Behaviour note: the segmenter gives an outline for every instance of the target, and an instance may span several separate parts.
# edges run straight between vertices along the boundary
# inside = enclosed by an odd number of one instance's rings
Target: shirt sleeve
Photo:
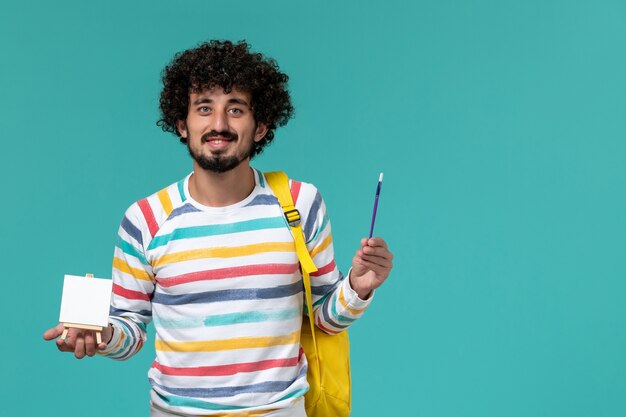
[[[140,210],[135,203],[126,212],[119,229],[114,254],[112,272],[113,288],[111,302],[109,321],[113,329],[112,338],[105,349],[99,352],[103,355],[118,360],[125,360],[137,353],[147,340],[146,326],[152,319],[151,299],[155,286],[154,274],[145,254],[144,243],[149,243],[150,235]]]
[[[312,298],[315,323],[322,330],[330,334],[336,334],[346,329],[362,315],[372,300],[373,294],[366,300],[361,300],[351,287],[349,282],[339,270],[335,262],[331,226],[325,204],[319,191],[311,185],[303,183],[296,206],[303,205],[297,209],[306,213],[302,227],[305,235],[307,248],[318,270],[311,275]]]

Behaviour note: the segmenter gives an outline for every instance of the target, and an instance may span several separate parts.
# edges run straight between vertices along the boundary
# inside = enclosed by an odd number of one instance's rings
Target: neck
[[[189,191],[192,198],[201,204],[211,207],[222,207],[234,204],[243,200],[251,194],[255,186],[254,174],[249,164],[249,161],[244,161],[235,168],[227,172],[221,173],[217,173],[205,170],[194,161],[194,169],[189,181]]]

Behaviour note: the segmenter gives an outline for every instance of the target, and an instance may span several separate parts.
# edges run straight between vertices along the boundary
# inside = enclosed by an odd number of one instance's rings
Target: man
[[[72,329],[66,340],[57,339],[58,350],[73,353],[79,359],[96,353],[123,361],[137,352],[146,340],[146,324],[153,319],[156,332],[156,358],[149,372],[152,416],[185,415],[239,415],[304,416],[303,394],[307,391],[306,358],[302,353],[299,337],[303,310],[303,286],[293,239],[281,208],[261,173],[250,166],[250,160],[274,139],[274,129],[287,123],[293,112],[287,87],[288,76],[280,72],[275,62],[249,50],[247,43],[211,41],[177,55],[164,72],[160,104],[162,116],[159,126],[178,135],[193,158],[193,171],[185,178],[130,206],[122,220],[113,263],[113,289],[110,324],[103,332],[103,342],[97,346],[93,333]],[[345,279],[335,266],[330,225],[321,196],[313,185],[291,180],[292,194],[301,216],[307,247],[319,271],[311,275],[315,323],[327,333],[339,333],[362,315],[372,298],[372,292],[386,280],[392,267],[392,256],[382,238],[363,239],[353,259],[350,275]],[[51,341],[64,331],[61,324],[45,332],[44,338]]]

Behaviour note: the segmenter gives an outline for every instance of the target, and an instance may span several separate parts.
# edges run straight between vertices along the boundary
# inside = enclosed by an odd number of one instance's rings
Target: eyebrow
[[[228,99],[227,103],[238,104],[249,106],[250,106],[248,102],[245,100],[241,98],[235,97]],[[213,99],[206,97],[202,97],[193,101],[193,105],[195,105],[207,103],[213,103]]]

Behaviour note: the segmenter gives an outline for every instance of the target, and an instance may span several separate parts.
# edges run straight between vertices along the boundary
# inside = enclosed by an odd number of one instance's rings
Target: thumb
[[[64,329],[64,328],[63,324],[59,323],[58,325],[47,330],[43,333],[43,338],[46,340],[52,340],[58,337],[63,333]]]

